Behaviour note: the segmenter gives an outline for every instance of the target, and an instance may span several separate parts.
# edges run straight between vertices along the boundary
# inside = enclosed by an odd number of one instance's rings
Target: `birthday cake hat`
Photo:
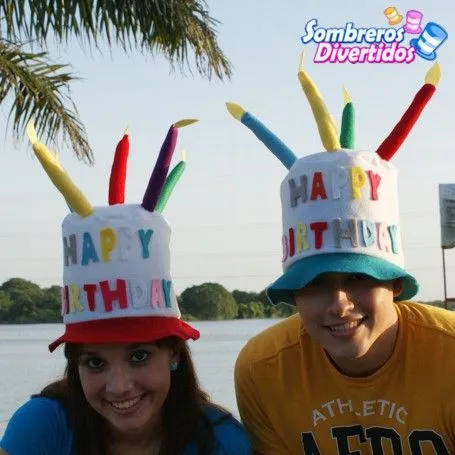
[[[179,129],[197,120],[182,120],[171,125],[160,151],[141,204],[125,204],[125,185],[129,144],[129,138],[127,132],[117,145],[110,176],[108,206],[93,207],[85,196],[72,181],[55,156],[37,139],[33,124],[29,122],[27,132],[35,154],[51,180],[64,197],[71,211],[64,219],[62,225],[64,267],[62,295],[62,313],[65,326],[65,333],[48,346],[51,352],[62,343],[121,343],[152,342],[165,337],[175,336],[185,340],[199,338],[199,332],[182,320],[170,273],[170,254],[169,247],[171,228],[161,213],[165,207],[170,195],[185,167],[185,158],[168,174],[177,139]]]
[[[398,181],[397,170],[390,161],[408,135],[432,95],[440,78],[440,68],[436,62],[428,72],[424,84],[398,123],[375,152],[354,149],[354,108],[348,93],[344,90],[345,100],[340,135],[333,118],[328,111],[316,85],[304,69],[302,56],[298,76],[301,85],[311,107],[325,151],[300,158],[261,122],[254,116],[235,103],[226,103],[230,114],[250,129],[283,164],[289,171],[281,185],[282,220],[283,274],[267,288],[267,294],[272,303],[294,303],[292,291],[303,288],[320,274],[328,272],[362,273],[382,281],[402,278],[403,288],[396,300],[407,300],[418,292],[418,282],[405,270],[401,241],[397,185]]]

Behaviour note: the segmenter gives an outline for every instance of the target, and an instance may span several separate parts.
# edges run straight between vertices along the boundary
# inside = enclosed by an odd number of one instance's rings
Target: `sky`
[[[410,9],[421,10],[424,22],[433,21],[446,28],[450,36],[437,51],[442,77],[437,90],[410,135],[393,160],[399,171],[399,190],[402,239],[407,268],[420,282],[419,300],[443,299],[443,282],[438,189],[439,183],[455,183],[455,148],[453,141],[455,94],[455,39],[450,35],[455,29],[455,6],[450,0],[383,2],[359,2],[351,0],[300,1],[231,0],[227,2],[208,0],[211,15],[219,20],[218,31],[219,44],[233,65],[233,79],[224,82],[204,79],[196,72],[172,71],[164,56],[142,56],[138,51],[127,57],[119,48],[97,52],[72,41],[63,47],[51,42],[48,49],[53,59],[61,63],[69,63],[80,80],[71,85],[71,94],[87,130],[89,141],[95,153],[95,165],[90,167],[76,159],[70,149],[58,150],[60,162],[93,205],[106,205],[110,169],[116,144],[127,127],[130,135],[130,150],[125,200],[133,204],[141,201],[163,140],[170,125],[183,118],[197,118],[201,121],[180,131],[174,161],[178,162],[182,149],[188,152],[188,165],[163,214],[172,226],[171,256],[173,282],[178,293],[191,286],[207,282],[219,282],[229,290],[260,291],[281,274],[281,213],[279,189],[287,170],[249,130],[231,117],[224,106],[227,101],[237,102],[256,115],[300,157],[323,150],[312,114],[297,78],[300,53],[305,49],[306,69],[318,86],[330,111],[340,125],[343,102],[342,87],[348,88],[356,110],[356,148],[373,151],[389,133],[422,85],[427,71],[433,63],[418,57],[411,64],[316,64],[311,60],[317,47],[314,43],[303,45],[300,39],[309,20],[317,18],[320,26],[341,27],[352,20],[358,27],[388,27],[384,9],[393,5],[402,16]],[[3,206],[0,228],[0,283],[12,277],[23,277],[44,286],[61,283],[62,265],[60,227],[68,211],[61,196],[45,175],[27,142],[14,144],[7,121],[8,104],[0,108],[0,190]],[[446,257],[448,295],[455,298],[455,250],[447,250]]]

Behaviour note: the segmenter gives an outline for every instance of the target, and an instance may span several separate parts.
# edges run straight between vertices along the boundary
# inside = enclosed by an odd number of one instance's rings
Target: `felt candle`
[[[186,167],[186,153],[184,150],[182,153],[182,160],[174,167],[169,175],[166,180],[158,202],[156,206],[155,210],[161,214],[166,205],[172,192],[183,173]]]
[[[334,120],[328,111],[321,95],[317,87],[312,79],[304,70],[303,65],[304,55],[302,52],[298,76],[299,80],[310,105],[318,128],[320,137],[324,147],[328,151],[335,151],[340,149],[340,143],[338,137],[337,129]]]
[[[61,164],[58,159],[58,154],[56,150],[54,154],[57,163],[62,169],[65,173],[66,171]],[[73,212],[73,210],[66,199],[65,200],[67,206],[71,213]]]
[[[71,208],[83,217],[90,215],[93,211],[91,204],[71,180],[58,162],[55,156],[50,152],[46,146],[38,141],[33,123],[31,120],[27,123],[26,132],[34,152],[41,164],[43,168],[54,184],[64,197]]]
[[[354,113],[354,108],[349,94],[347,90],[343,87],[344,105],[342,116],[342,120],[340,138],[340,143],[341,147],[349,149],[354,149],[355,120]]]
[[[441,75],[439,63],[435,63],[426,74],[425,83],[416,94],[412,102],[390,134],[381,144],[377,150],[377,154],[383,159],[387,161],[391,159],[409,134],[424,108],[435,92],[438,83]]]
[[[284,165],[288,170],[297,159],[295,155],[282,141],[251,113],[247,112],[239,105],[235,103],[229,102],[226,105],[229,113],[252,131],[264,144]]]
[[[129,137],[126,130],[124,135],[117,145],[111,170],[109,185],[109,192],[108,199],[109,205],[119,204],[123,204],[125,199],[125,187],[127,168],[127,163],[129,151]]]
[[[170,164],[177,140],[179,128],[189,125],[198,121],[194,119],[184,119],[172,125],[169,129],[166,137],[163,143],[156,163],[143,198],[142,205],[143,208],[149,211],[154,211],[160,195],[164,183],[166,179]]]

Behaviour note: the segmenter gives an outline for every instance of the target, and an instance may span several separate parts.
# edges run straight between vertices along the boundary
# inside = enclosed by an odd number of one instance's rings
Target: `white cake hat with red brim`
[[[170,272],[170,245],[171,228],[161,213],[165,206],[174,187],[185,167],[184,159],[167,175],[175,147],[179,128],[191,124],[196,120],[183,120],[172,125],[163,144],[141,204],[125,204],[125,184],[129,142],[126,132],[117,146],[111,172],[109,188],[109,205],[94,208],[72,181],[55,157],[37,138],[32,121],[26,129],[35,153],[49,177],[63,195],[71,211],[62,222],[63,258],[62,314],[65,327],[64,334],[48,346],[51,352],[62,343],[146,343],[173,336],[186,340],[199,338],[199,332],[182,320]]]

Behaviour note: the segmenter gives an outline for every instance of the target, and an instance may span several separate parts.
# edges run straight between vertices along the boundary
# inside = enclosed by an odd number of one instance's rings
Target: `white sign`
[[[449,249],[455,247],[455,184],[440,184],[439,187],[440,209],[441,229],[441,247]]]

